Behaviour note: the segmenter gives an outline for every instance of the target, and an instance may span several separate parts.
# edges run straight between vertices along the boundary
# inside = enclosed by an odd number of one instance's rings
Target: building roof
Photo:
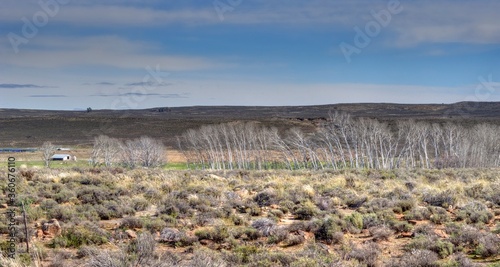
[[[68,154],[55,154],[50,158],[63,158],[70,157],[70,155]]]

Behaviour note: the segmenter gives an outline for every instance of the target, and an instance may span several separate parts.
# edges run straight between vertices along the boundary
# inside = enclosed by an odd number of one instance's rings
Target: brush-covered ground
[[[295,266],[500,266],[500,169],[397,170],[391,171],[365,170],[318,171],[206,171],[127,169],[92,169],[81,167],[54,169],[30,167],[18,170],[17,201],[26,205],[31,253],[26,253],[21,212],[17,211],[18,231],[17,261],[0,258],[0,266],[118,266]],[[41,235],[40,225],[51,219],[57,219],[62,229],[62,233],[53,237]],[[6,216],[2,216],[0,223],[0,247],[6,249],[8,229]],[[0,204],[6,203],[6,170],[0,172],[2,179]],[[7,208],[4,204],[0,211],[5,214]]]

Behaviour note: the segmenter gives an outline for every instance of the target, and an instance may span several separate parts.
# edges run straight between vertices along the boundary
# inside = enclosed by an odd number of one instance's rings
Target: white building
[[[68,154],[56,154],[51,157],[52,162],[53,161],[66,161],[71,159],[71,156]]]

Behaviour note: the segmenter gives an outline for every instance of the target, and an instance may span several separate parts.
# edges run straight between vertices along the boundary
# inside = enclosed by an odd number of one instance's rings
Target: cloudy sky
[[[500,101],[500,24],[498,20],[499,0],[444,0],[438,1],[380,0],[218,0],[212,1],[172,0],[0,0],[0,108],[73,109],[128,109],[168,106],[205,105],[304,105],[358,102],[449,103],[461,101]]]

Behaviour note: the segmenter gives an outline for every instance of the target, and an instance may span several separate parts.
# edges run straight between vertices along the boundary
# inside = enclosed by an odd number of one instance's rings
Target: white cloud
[[[139,0],[119,1],[72,0],[68,5],[60,6],[60,11],[48,23],[61,23],[75,27],[96,27],[105,28],[128,27],[162,27],[170,25],[258,25],[263,24],[311,27],[327,27],[331,29],[351,30],[355,26],[363,28],[368,21],[372,20],[371,11],[379,11],[386,8],[390,0],[376,0],[340,1],[317,0],[303,1],[295,0],[287,1],[267,0],[243,1],[238,5],[223,14],[224,20],[220,20],[211,0],[203,4],[198,1],[186,1],[181,4],[171,4],[167,9],[157,0],[146,1],[146,5]],[[440,1],[423,0],[417,2],[400,0],[404,11],[394,16],[386,31],[396,34],[393,41],[388,43],[402,47],[412,46],[424,43],[453,43],[492,44],[500,43],[500,26],[497,14],[500,9],[500,2],[491,0],[467,1],[444,0]],[[42,10],[35,0],[18,1],[6,0],[0,13],[0,21],[22,24],[21,17],[31,18],[37,11]]]
[[[448,0],[446,1],[430,1],[408,2],[403,2],[404,10],[402,14],[391,25],[397,34],[396,45],[404,47],[408,46],[412,46],[424,43],[456,43],[479,44],[491,44],[500,43],[500,25],[498,22],[498,10],[500,10],[500,2],[487,0],[483,1],[461,1],[458,3],[455,1]]]
[[[193,56],[171,55],[166,54],[158,50],[156,46],[142,42],[132,41],[114,36],[84,37],[50,37],[41,36],[34,39],[25,47],[21,46],[18,54],[13,53],[12,48],[5,42],[1,44],[0,52],[4,52],[0,63],[18,67],[43,68],[59,68],[73,66],[104,66],[120,68],[143,69],[148,66],[153,66],[160,65],[163,71],[178,71],[197,70],[224,66],[224,64],[219,62],[215,62],[205,58]]]

